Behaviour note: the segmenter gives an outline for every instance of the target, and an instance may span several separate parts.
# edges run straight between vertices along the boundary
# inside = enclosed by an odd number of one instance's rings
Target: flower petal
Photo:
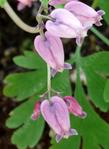
[[[91,28],[92,25],[94,24],[99,25],[97,24],[101,25],[100,21],[102,20],[102,15],[104,15],[104,11],[101,10],[97,12],[92,8],[89,6],[81,2],[77,1],[72,1],[70,2],[65,5],[65,9],[66,9],[68,10],[78,18],[84,27],[89,26]]]

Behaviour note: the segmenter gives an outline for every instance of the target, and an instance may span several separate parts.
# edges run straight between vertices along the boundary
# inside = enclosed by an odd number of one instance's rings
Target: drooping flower
[[[67,106],[64,101],[64,100],[57,96],[53,96],[48,102],[48,100],[44,100],[41,104],[41,112],[45,120],[48,124],[54,131],[56,134],[56,141],[58,142],[63,138],[67,138],[72,135],[76,135],[78,134],[76,130],[75,129],[71,129],[70,126],[69,114],[68,111]]]
[[[78,18],[84,27],[88,27],[88,25],[90,29],[93,24],[94,24],[98,26],[101,26],[102,24],[100,21],[102,20],[102,16],[106,13],[102,10],[96,11],[94,9],[87,5],[81,2],[77,1],[70,1],[72,2],[68,2],[65,6],[65,10],[66,9],[69,11]]]
[[[49,5],[53,6],[61,4],[65,4],[70,1],[73,1],[71,0],[50,0],[49,3]],[[78,0],[73,0],[76,1]]]
[[[76,40],[79,45],[80,43],[78,42],[87,35],[87,30],[84,28],[83,27],[81,23],[72,13],[65,9],[59,8],[60,9],[55,9],[55,10],[51,12],[50,16],[52,17],[50,18],[54,18],[52,20],[48,20],[46,23],[46,28],[49,32],[55,36],[66,38],[74,38],[78,39]]]
[[[45,62],[50,65],[50,66],[55,72],[53,73],[58,72],[62,72],[66,66],[68,64],[64,64],[64,52],[62,42],[60,38],[55,36],[54,36],[47,31],[46,33],[45,31],[45,37],[44,39],[41,35],[37,36],[36,37],[34,41],[34,43],[35,49]],[[67,66],[67,68],[69,67],[69,69],[71,65],[69,66]]]
[[[16,0],[19,2],[17,6],[17,9],[20,11],[26,7],[26,6],[31,7],[32,5],[32,0]]]
[[[69,113],[70,111],[73,115],[78,116],[82,118],[85,118],[87,114],[86,115],[86,111],[85,113],[82,108],[74,97],[70,96],[66,96],[65,95],[64,100],[66,103],[68,107]]]
[[[35,120],[39,117],[40,113],[40,106],[41,102],[39,101],[35,103],[34,111],[33,112],[32,117],[31,115],[32,120]]]

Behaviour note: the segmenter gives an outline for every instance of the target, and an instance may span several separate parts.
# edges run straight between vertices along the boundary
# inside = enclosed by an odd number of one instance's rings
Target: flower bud
[[[41,103],[40,102],[36,102],[35,105],[33,114],[31,116],[32,120],[35,120],[39,117],[40,113],[40,105]]]
[[[86,115],[86,111],[85,113],[82,108],[74,97],[70,96],[66,96],[65,95],[64,100],[66,103],[68,107],[69,113],[70,111],[73,115],[78,116],[82,118],[85,118],[87,114]]]
[[[61,98],[57,96],[53,96],[50,100],[51,101],[45,100],[41,103],[41,112],[45,120],[54,131],[56,134],[56,141],[58,142],[63,138],[67,138],[72,135],[77,135],[77,133],[75,129],[71,129],[70,126],[69,113],[67,107],[67,106],[62,98]]]
[[[100,22],[102,19],[102,15],[106,14],[105,13],[105,12],[101,10],[97,11],[94,10],[94,9],[87,5],[81,2],[77,1],[70,1],[72,2],[68,2],[65,6],[65,10],[66,9],[69,11],[74,15],[76,16],[74,17],[77,17],[84,27],[88,27],[91,28],[93,24],[98,25],[96,26],[100,26],[103,24]]]

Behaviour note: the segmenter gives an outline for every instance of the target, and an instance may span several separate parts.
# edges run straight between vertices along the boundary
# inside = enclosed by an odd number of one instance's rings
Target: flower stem
[[[94,8],[94,9],[98,6],[99,0],[94,0],[92,4],[92,8]]]
[[[95,28],[93,26],[91,30],[99,39],[101,39],[108,47],[109,45],[109,39],[107,38]]]
[[[30,33],[37,33],[41,30],[38,29],[40,28],[36,26],[34,27],[32,27],[23,22],[14,11],[11,7],[8,2],[5,2],[3,9],[4,7],[4,9],[7,13],[17,26],[21,28],[23,30]]]
[[[51,74],[50,67],[47,63],[47,74],[48,72],[47,76],[48,75],[47,79],[47,83],[48,93],[48,99],[50,99],[51,95]]]

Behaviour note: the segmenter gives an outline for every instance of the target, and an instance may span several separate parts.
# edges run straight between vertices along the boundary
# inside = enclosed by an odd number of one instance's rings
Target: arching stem
[[[13,21],[15,24],[23,30],[29,33],[34,33],[34,34],[39,32],[40,31],[39,27],[35,26],[36,27],[32,27],[23,22],[19,17],[14,11],[11,7],[8,2],[5,2],[3,9],[4,7],[4,9]]]

